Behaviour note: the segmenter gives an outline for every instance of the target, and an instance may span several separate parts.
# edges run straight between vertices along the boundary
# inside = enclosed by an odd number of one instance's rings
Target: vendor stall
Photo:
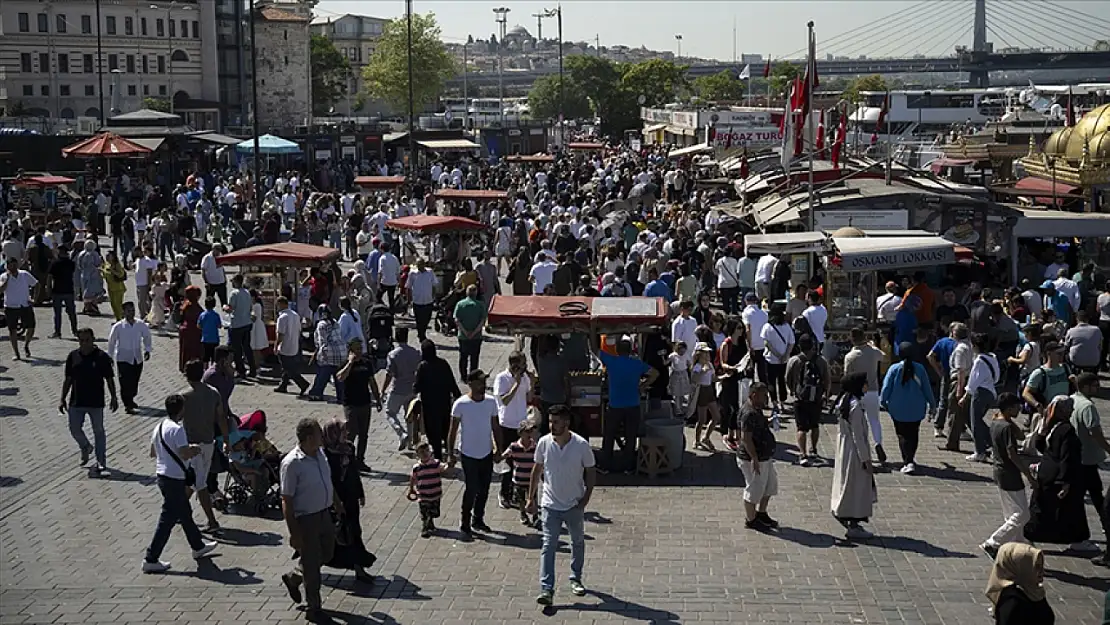
[[[41,225],[53,220],[50,213],[58,208],[58,195],[65,195],[73,199],[81,197],[69,188],[77,182],[75,179],[62,176],[48,175],[37,176],[20,176],[11,180],[15,198],[14,206],[29,215],[35,225]]]
[[[487,226],[478,221],[464,217],[433,215],[414,215],[387,220],[386,227],[390,229],[425,236],[439,235],[438,247],[439,251],[439,262],[430,263],[440,281],[435,296],[440,297],[448,291],[453,284],[462,259],[470,257],[469,237],[481,235],[489,230]],[[416,256],[415,244],[405,243],[402,256],[407,259]],[[425,247],[425,258],[433,258],[437,256],[431,253],[430,245]]]
[[[404,185],[406,181],[406,177],[402,175],[394,176],[359,176],[354,179],[354,185],[364,191],[375,191],[394,190]]]
[[[522,163],[545,164],[554,162],[554,156],[549,154],[537,153],[538,154],[525,155],[519,154],[509,155],[505,156],[503,160],[508,163]]]
[[[492,333],[521,337],[571,333],[585,335],[590,345],[597,346],[601,335],[635,334],[666,328],[668,324],[668,310],[663,298],[632,297],[613,298],[565,296],[511,296],[495,295],[491,302],[487,318],[487,330]],[[591,436],[600,436],[603,430],[605,398],[607,393],[603,370],[570,372],[569,403],[583,432]],[[672,458],[672,465],[679,461]]]

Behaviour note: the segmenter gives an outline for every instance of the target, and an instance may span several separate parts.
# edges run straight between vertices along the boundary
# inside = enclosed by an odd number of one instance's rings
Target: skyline
[[[564,40],[591,42],[598,36],[602,46],[624,45],[635,48],[642,46],[658,51],[677,52],[676,34],[681,34],[682,57],[712,58],[727,62],[742,54],[759,54],[779,58],[805,49],[806,21],[814,20],[818,53],[854,56],[865,53],[871,56],[924,54],[942,56],[952,54],[955,45],[971,45],[972,2],[968,0],[931,0],[927,7],[919,0],[856,0],[824,1],[808,0],[725,2],[692,0],[675,3],[650,0],[646,2],[566,0],[562,2]],[[1060,15],[1059,8],[1081,12],[1110,23],[1110,3],[1076,0],[989,0],[988,24],[994,23],[987,36],[996,48],[1032,44],[1061,47],[1060,43],[1094,44],[1086,34],[1095,31],[1089,19],[1077,14]],[[435,12],[446,42],[462,43],[468,35],[486,39],[497,30],[492,9],[501,5],[510,8],[507,27],[524,26],[534,37],[537,25],[533,14],[555,6],[556,1],[486,2],[478,0],[414,0],[414,12]],[[361,1],[355,0],[321,0],[315,14],[325,17],[350,13],[389,18],[404,15],[404,0]],[[1024,29],[1016,23],[1031,13],[1049,12],[1056,25],[1073,22],[1083,32],[1053,29],[1048,21]],[[910,23],[901,23],[897,16],[885,21],[877,33],[859,32],[851,36],[837,37],[888,16],[905,13],[916,17]],[[554,18],[544,21],[545,38],[554,38],[556,26]],[[905,30],[908,36],[895,36]]]

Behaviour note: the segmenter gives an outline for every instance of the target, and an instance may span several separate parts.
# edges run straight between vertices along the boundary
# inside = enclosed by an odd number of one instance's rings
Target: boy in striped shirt
[[[536,422],[531,418],[527,418],[518,427],[518,440],[511,443],[502,456],[512,466],[515,503],[520,511],[520,520],[523,525],[540,528],[540,522],[538,514],[534,515],[530,518],[525,509],[528,490],[535,461],[536,433]]]
[[[429,538],[435,531],[434,520],[440,516],[440,502],[442,494],[442,465],[433,455],[430,445],[425,442],[419,444],[416,449],[419,461],[413,467],[409,482],[408,499],[419,502],[420,515],[423,522],[421,538]]]

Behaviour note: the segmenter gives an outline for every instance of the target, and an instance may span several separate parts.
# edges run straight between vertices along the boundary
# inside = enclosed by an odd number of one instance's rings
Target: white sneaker
[[[203,547],[192,552],[193,558],[198,560],[207,556],[217,549],[220,543],[213,541],[205,541]]]
[[[807,467],[811,466],[812,460],[807,456],[802,456],[798,461],[798,465],[803,467]]]
[[[1078,543],[1074,543],[1069,546],[1069,549],[1073,551],[1086,552],[1097,552],[1101,550],[1097,545],[1089,540],[1086,540]]]
[[[916,467],[914,463],[906,463],[900,470],[901,473],[911,475],[915,473]]]
[[[876,536],[861,526],[856,525],[848,528],[846,532],[846,536],[848,539],[859,540],[863,540],[873,538]]]
[[[142,566],[142,572],[146,574],[150,574],[163,573],[171,569],[171,564],[165,561],[149,562],[144,560]]]
[[[937,428],[934,428],[934,438],[939,439],[946,438],[946,436],[942,430]]]
[[[988,461],[988,456],[985,454],[973,453],[973,454],[966,456],[965,460],[972,462],[984,463]]]

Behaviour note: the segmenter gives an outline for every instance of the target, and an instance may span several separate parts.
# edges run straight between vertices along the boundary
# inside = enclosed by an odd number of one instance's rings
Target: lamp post
[[[565,147],[565,123],[564,100],[564,80],[563,57],[563,41],[562,20],[561,3],[556,9],[543,11],[543,16],[549,18],[553,16],[557,16],[558,42],[559,82],[558,106],[559,112],[560,147]]]
[[[167,69],[168,83],[167,91],[169,112],[174,114],[174,89],[173,66],[173,44],[171,35],[172,15],[172,11],[177,4],[177,0],[171,0],[165,7],[166,18]],[[190,6],[180,6],[181,10],[191,10]],[[162,8],[153,4],[149,7],[154,10]]]
[[[681,52],[682,52],[681,47],[683,38],[682,34],[675,34],[674,37],[677,43],[677,49],[676,64],[680,63],[682,55]]]
[[[95,0],[96,28],[97,70],[99,101],[98,109],[100,114],[100,124],[102,128],[105,124],[104,101],[103,78],[103,60],[101,29],[101,0]]]
[[[250,15],[249,19],[251,70],[253,151],[252,185],[253,189],[252,196],[254,208],[254,216],[257,221],[261,219],[261,212],[262,197],[260,191],[260,174],[259,170],[260,156],[259,133],[259,103],[258,92],[256,30],[255,24],[256,20],[255,0],[249,0]]]
[[[468,42],[463,42],[463,49],[463,115],[462,126],[465,132],[469,127],[469,110],[468,87],[467,81],[468,75],[468,66],[469,62],[468,57]]]
[[[415,184],[416,176],[416,146],[414,132],[414,118],[415,112],[413,74],[413,30],[412,0],[406,0],[407,38],[407,57],[409,121],[408,128],[409,166],[411,179]]]
[[[503,69],[503,56],[504,40],[506,35],[507,15],[511,10],[506,7],[497,7],[492,10],[496,16],[495,20],[499,27],[499,35],[497,55],[498,61],[499,121],[501,129],[504,129],[504,110]]]

